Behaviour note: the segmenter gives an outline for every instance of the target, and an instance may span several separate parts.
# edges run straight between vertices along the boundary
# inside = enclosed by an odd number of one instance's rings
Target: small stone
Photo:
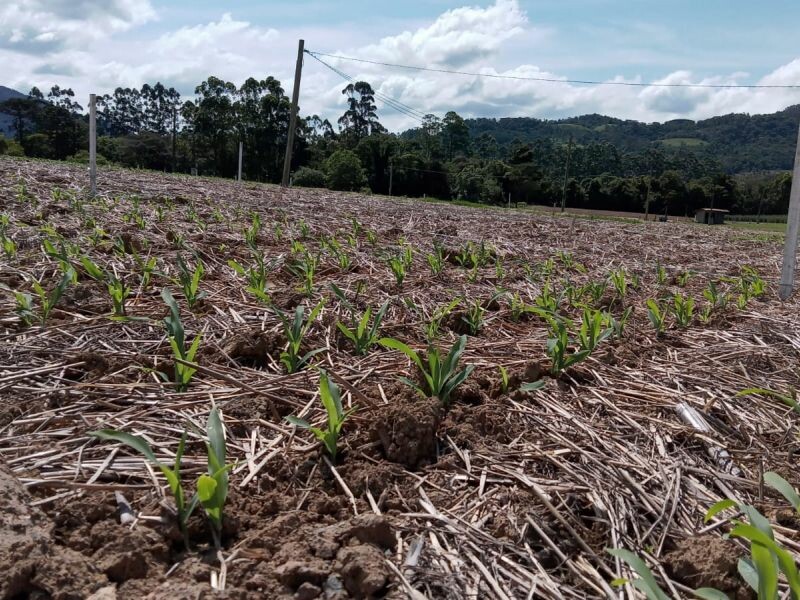
[[[319,597],[322,593],[322,589],[319,587],[308,582],[304,582],[298,589],[294,596],[295,600],[312,600]]]
[[[289,587],[296,590],[304,583],[309,583],[317,585],[321,584],[327,578],[328,572],[323,563],[312,562],[288,561],[277,568],[275,573],[279,581]]]

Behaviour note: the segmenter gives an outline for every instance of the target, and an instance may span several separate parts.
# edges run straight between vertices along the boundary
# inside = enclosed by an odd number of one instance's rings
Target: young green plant
[[[469,365],[458,371],[458,364],[466,345],[466,335],[462,335],[454,343],[446,357],[443,357],[438,348],[429,345],[427,352],[427,360],[423,360],[421,356],[407,345],[393,338],[382,338],[379,343],[387,348],[398,350],[407,356],[417,367],[424,380],[423,386],[419,386],[413,381],[405,377],[399,378],[402,382],[414,388],[422,395],[428,397],[437,397],[443,405],[449,404],[451,393],[474,371],[474,365]]]
[[[199,301],[208,294],[199,290],[201,280],[205,272],[204,266],[201,260],[197,261],[193,270],[190,271],[187,265],[179,253],[177,257],[178,269],[178,277],[176,282],[181,286],[189,308],[193,308]]]
[[[372,308],[368,307],[359,319],[354,314],[354,308],[346,299],[343,292],[334,283],[331,288],[351,313],[352,320],[350,328],[340,321],[335,322],[337,327],[345,338],[352,342],[356,355],[365,355],[371,347],[377,343],[380,338],[380,327],[389,306],[390,300],[386,301],[377,311],[370,327],[370,321],[372,317]]]
[[[336,462],[338,447],[338,441],[344,421],[355,411],[355,407],[344,412],[338,386],[329,379],[327,373],[320,368],[320,384],[319,389],[321,401],[327,413],[327,429],[324,430],[314,426],[305,420],[294,416],[284,417],[288,422],[298,427],[311,431],[322,444],[334,463]]]
[[[327,350],[323,348],[318,348],[301,355],[301,347],[305,336],[322,310],[324,304],[321,300],[311,311],[306,319],[304,320],[305,306],[301,304],[296,307],[293,320],[290,320],[286,314],[275,308],[275,312],[283,325],[284,332],[288,340],[287,350],[281,353],[280,360],[286,368],[289,374],[299,371],[316,355]]]
[[[169,341],[175,358],[174,369],[174,382],[179,393],[187,389],[196,369],[179,361],[193,363],[203,334],[199,332],[195,337],[190,347],[186,350],[185,332],[181,321],[179,308],[169,289],[164,288],[161,295],[169,309],[169,315],[163,319],[167,332]],[[161,375],[166,381],[166,376]]]

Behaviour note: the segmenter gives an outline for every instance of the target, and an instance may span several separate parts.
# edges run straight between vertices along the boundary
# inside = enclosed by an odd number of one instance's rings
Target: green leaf
[[[738,572],[752,590],[757,592],[759,587],[759,581],[758,574],[752,562],[749,558],[740,558],[737,565]]]
[[[642,590],[646,595],[649,600],[669,600],[669,598],[660,587],[648,566],[638,555],[626,549],[618,548],[610,548],[606,551],[613,556],[617,557],[627,562],[640,578],[634,584],[637,588]]]
[[[800,511],[800,497],[792,485],[777,473],[770,471],[763,474],[764,483],[776,490],[787,500],[796,511]]]
[[[218,483],[213,477],[203,474],[197,479],[197,492],[201,503],[206,504],[214,498]]]
[[[542,389],[546,386],[546,382],[543,380],[538,380],[536,381],[522,384],[519,389],[524,392],[529,392],[536,391]]]
[[[708,509],[704,517],[704,523],[706,523],[716,516],[716,515],[725,510],[730,508],[739,507],[739,503],[733,500],[729,499],[725,499],[717,502]]]
[[[224,429],[218,408],[214,406],[209,415],[207,425],[207,433],[210,448],[214,455],[217,465],[221,466],[225,464],[226,456],[226,444],[224,434]]]
[[[128,433],[110,429],[95,431],[90,433],[91,436],[96,437],[100,439],[119,442],[129,446],[144,456],[148,460],[156,465],[160,465],[151,448],[145,439],[140,436],[136,436]]]
[[[728,595],[720,591],[713,588],[700,588],[694,591],[695,596],[703,600],[730,600]]]
[[[293,425],[305,429],[310,429],[311,427],[310,423],[309,423],[303,419],[293,416],[287,416],[283,418]]]
[[[424,366],[418,354],[408,346],[398,340],[391,338],[381,338],[378,343],[386,348],[399,350],[415,363],[420,370],[424,371]]]

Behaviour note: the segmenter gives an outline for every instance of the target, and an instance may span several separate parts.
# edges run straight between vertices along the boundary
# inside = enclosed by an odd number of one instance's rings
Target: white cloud
[[[450,10],[442,14],[429,26],[381,39],[377,44],[369,45],[361,49],[365,55],[379,61],[386,60],[406,63],[456,67],[472,64],[493,54],[508,40],[522,33],[527,25],[527,17],[520,8],[517,0],[496,0],[495,4],[486,8],[476,7],[464,7]]]
[[[201,24],[191,23],[157,35],[137,26],[156,18],[149,0],[78,0],[80,11],[68,0],[23,0],[0,6],[0,64],[5,65],[2,84],[27,91],[33,84],[45,89],[54,84],[72,87],[81,98],[91,91],[106,93],[118,86],[136,86],[159,80],[190,94],[195,86],[211,74],[239,84],[249,77],[277,76],[287,93],[291,88],[297,38],[305,37],[308,48],[384,62],[529,78],[567,79],[566,74],[543,64],[532,64],[530,57],[551,55],[564,46],[566,34],[533,24],[517,0],[482,0],[488,4],[451,9],[431,21],[354,47],[353,40],[363,40],[366,34],[359,22],[281,30],[227,13]],[[576,84],[487,78],[405,70],[325,58],[353,77],[369,81],[375,89],[424,113],[456,110],[464,116],[505,116],[562,117],[591,113],[648,121],[705,117],[732,112],[769,113],[800,102],[798,90],[769,89],[650,88],[611,86],[585,86]],[[320,114],[335,122],[344,109],[341,78],[308,57],[305,61],[301,99],[301,114]],[[748,74],[737,72],[702,78],[687,70],[675,70],[658,81],[665,83],[737,83],[751,80]],[[800,57],[761,77],[758,83],[787,85],[800,82]],[[417,124],[378,101],[381,120],[394,131]],[[100,39],[75,33],[83,27],[106,32],[132,30],[125,34]],[[639,28],[669,46],[671,33],[640,23]],[[642,82],[642,78],[617,76],[610,81]],[[390,33],[393,22],[382,22],[379,26]],[[626,71],[637,68],[633,62],[624,62]],[[624,40],[624,46],[636,46],[633,40]],[[594,65],[597,56],[584,57]],[[84,14],[83,21],[76,21],[75,14]]]
[[[100,39],[145,23],[157,17],[150,0],[8,0],[0,5],[0,46],[20,52],[33,53],[51,52],[69,46],[79,46],[92,39]]]

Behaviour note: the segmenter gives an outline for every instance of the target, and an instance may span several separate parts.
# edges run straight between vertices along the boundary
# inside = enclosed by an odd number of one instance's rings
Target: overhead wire
[[[423,124],[426,114],[390,96],[379,91],[374,91],[374,96],[395,110]],[[306,51],[310,56],[347,81],[354,83],[358,80],[316,56],[311,51]]]
[[[365,59],[306,50],[310,55],[319,60],[319,56],[360,63],[410,70],[466,76],[523,81],[530,81],[550,83],[563,83],[581,85],[592,85],[640,87],[681,88],[741,89],[800,89],[800,84],[730,84],[696,83],[639,82],[621,81],[606,81],[571,79],[551,77],[542,77],[471,72],[449,69],[408,65]]]

